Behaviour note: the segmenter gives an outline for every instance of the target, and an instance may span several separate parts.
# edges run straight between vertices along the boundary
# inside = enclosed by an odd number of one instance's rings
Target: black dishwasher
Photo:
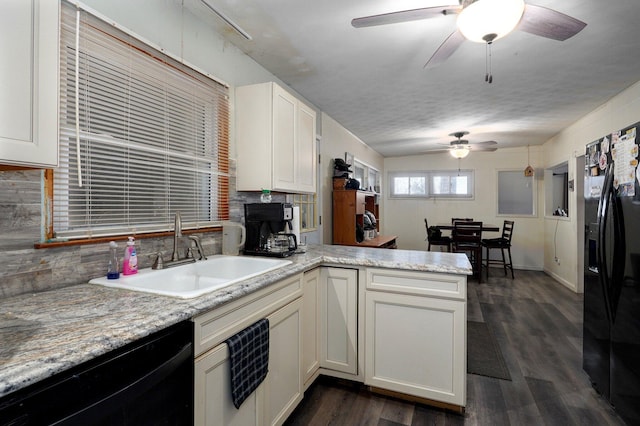
[[[0,424],[6,425],[192,425],[194,416],[193,355],[193,322],[184,321],[35,384],[5,396],[0,401]]]

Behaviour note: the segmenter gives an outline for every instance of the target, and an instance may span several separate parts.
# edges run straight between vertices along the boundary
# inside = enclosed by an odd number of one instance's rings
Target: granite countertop
[[[0,397],[22,388],[176,323],[190,318],[288,277],[324,264],[376,267],[443,273],[470,275],[473,270],[464,254],[323,245],[309,248],[307,252],[290,257],[292,264],[193,299],[182,299],[88,284],[82,284],[45,292],[21,295],[0,300]]]

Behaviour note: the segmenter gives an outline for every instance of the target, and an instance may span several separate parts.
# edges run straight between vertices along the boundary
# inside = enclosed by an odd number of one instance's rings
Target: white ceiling
[[[524,0],[529,3],[551,8],[586,22],[587,26],[576,36],[561,42],[517,31],[494,43],[492,50],[493,84],[485,83],[485,45],[467,41],[441,66],[425,70],[422,66],[456,26],[454,15],[419,21],[356,29],[349,24],[352,18],[413,8],[457,4],[455,0],[207,0],[251,35],[253,40],[245,40],[196,0],[189,0],[190,7],[219,30],[233,43],[319,108],[384,156],[397,156],[423,153],[453,139],[449,134],[462,129],[471,132],[466,138],[472,143],[490,140],[498,141],[498,148],[540,144],[640,79],[640,0]]]

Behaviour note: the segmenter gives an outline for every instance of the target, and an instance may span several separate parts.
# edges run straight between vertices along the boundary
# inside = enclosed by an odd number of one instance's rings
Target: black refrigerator
[[[583,366],[596,390],[605,397],[628,424],[640,424],[640,192],[638,164],[638,142],[636,138],[636,128],[640,128],[640,122],[615,132],[587,145],[585,161],[585,256],[584,287]]]

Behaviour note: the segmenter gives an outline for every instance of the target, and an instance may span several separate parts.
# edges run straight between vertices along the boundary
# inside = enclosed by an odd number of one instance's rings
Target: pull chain
[[[497,35],[492,33],[493,34],[486,34],[483,38],[486,42],[486,55],[485,66],[486,70],[485,77],[485,81],[490,84],[492,83],[493,79],[491,68],[491,46],[493,42]]]
[[[491,46],[492,42],[488,42],[486,45],[486,62],[485,66],[486,68],[485,81],[490,84],[492,83],[493,79],[491,71]]]

